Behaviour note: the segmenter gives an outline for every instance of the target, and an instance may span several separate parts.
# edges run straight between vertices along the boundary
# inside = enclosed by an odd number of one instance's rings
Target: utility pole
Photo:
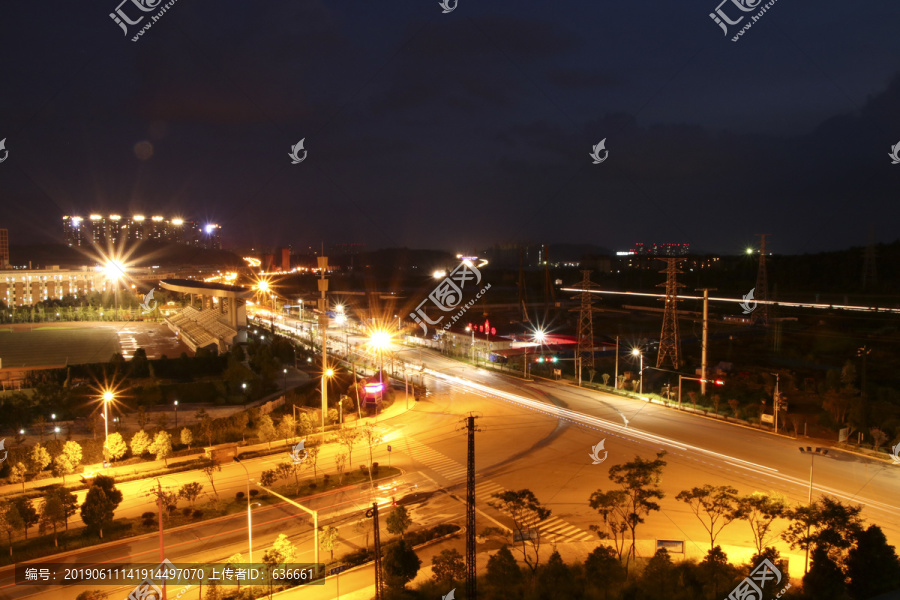
[[[774,418],[774,431],[777,435],[778,431],[778,414],[781,407],[781,402],[779,385],[780,381],[780,373],[773,373],[776,377],[776,384],[773,396]]]
[[[703,290],[703,306],[702,329],[701,360],[701,395],[705,397],[706,393],[707,365],[708,337],[708,295],[709,291],[715,291],[717,288],[697,288],[697,291]]]
[[[679,369],[680,363],[679,351],[680,345],[677,308],[678,294],[678,288],[685,285],[677,282],[676,275],[684,273],[678,269],[678,264],[685,259],[677,258],[658,258],[668,265],[659,273],[665,273],[667,277],[665,283],[657,285],[666,289],[664,314],[656,368],[662,367],[668,358],[675,370]]]
[[[767,327],[769,323],[768,299],[767,288],[766,251],[766,237],[772,234],[756,234],[760,239],[760,250],[758,274],[755,293],[758,304],[757,309],[752,312],[750,318],[751,324],[760,324]]]
[[[617,334],[616,339],[616,347],[615,364],[615,368],[614,389],[618,389],[618,370],[619,348],[619,337]]]
[[[476,574],[475,489],[475,432],[478,431],[475,427],[476,416],[471,415],[466,418],[467,439],[468,443],[467,466],[466,524],[466,600],[476,600]]]
[[[375,567],[375,600],[383,600],[383,572],[380,541],[380,533],[378,513],[378,503],[374,502],[371,508],[367,510],[366,517],[373,519],[373,538],[375,558],[374,557]]]
[[[321,390],[322,431],[324,437],[325,427],[325,422],[327,411],[327,381],[324,374],[328,372],[327,353],[327,328],[328,322],[326,294],[328,290],[328,281],[325,276],[328,264],[328,260],[324,253],[324,244],[322,244],[322,254],[317,259],[317,264],[320,271],[320,278],[318,282],[318,286],[321,296],[318,302],[319,314],[318,321],[322,336],[322,370],[323,376]]]
[[[161,564],[165,561],[165,556],[163,532],[163,516],[162,493],[161,482],[157,478],[158,490],[157,494],[158,504],[158,519],[159,527],[158,525],[159,537],[159,555]],[[162,584],[162,596],[161,600],[166,600],[166,579],[163,577]]]

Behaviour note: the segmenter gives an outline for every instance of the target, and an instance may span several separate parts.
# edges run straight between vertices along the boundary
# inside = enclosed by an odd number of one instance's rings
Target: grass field
[[[114,327],[68,327],[36,327],[32,330],[0,330],[0,356],[3,368],[12,368],[46,366],[98,362],[107,362],[113,354],[121,351],[118,335]]]

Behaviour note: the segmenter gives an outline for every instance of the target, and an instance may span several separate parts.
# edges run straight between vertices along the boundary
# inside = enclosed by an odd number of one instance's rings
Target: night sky
[[[765,2],[728,0],[721,11],[740,22],[725,35],[709,16],[720,0],[599,2],[460,2],[446,15],[437,0],[360,2],[178,0],[137,40],[130,40],[166,2],[127,0],[121,10],[132,19],[146,15],[126,36],[110,16],[121,0],[6,2],[0,14],[0,139],[6,138],[7,160],[0,164],[0,227],[8,227],[12,244],[60,241],[62,215],[96,211],[176,214],[219,222],[228,246],[364,242],[371,248],[401,246],[465,251],[505,242],[590,243],[616,250],[641,242],[691,242],[697,250],[736,254],[754,242],[754,233],[769,233],[772,252],[802,253],[864,245],[870,233],[880,242],[897,240],[899,168],[888,155],[900,138],[900,2],[888,0],[861,3],[777,0],[740,39],[730,41]],[[606,138],[607,161],[592,165],[591,147]],[[293,165],[288,152],[303,137],[307,158]],[[141,1],[157,8],[144,14],[134,5]],[[758,7],[745,14],[735,3]]]

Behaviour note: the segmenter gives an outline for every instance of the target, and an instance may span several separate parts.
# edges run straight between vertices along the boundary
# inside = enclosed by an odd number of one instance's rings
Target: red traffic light
[[[718,386],[724,385],[724,381],[722,380],[716,380],[715,379],[714,384]]]

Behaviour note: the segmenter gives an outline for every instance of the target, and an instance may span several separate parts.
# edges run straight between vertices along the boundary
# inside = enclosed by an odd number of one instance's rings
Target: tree
[[[812,552],[812,559],[809,571],[803,578],[803,591],[806,596],[818,600],[842,600],[845,596],[846,587],[844,574],[839,566],[830,556],[825,546],[816,546]]]
[[[602,592],[604,600],[612,596],[617,597],[616,590],[626,581],[627,573],[621,562],[621,554],[608,546],[598,546],[588,556],[584,564],[586,579],[595,585],[598,591]]]
[[[148,448],[149,452],[155,455],[157,461],[158,460],[163,459],[166,466],[167,466],[167,459],[172,453],[172,439],[170,434],[164,430],[157,433],[152,444]]]
[[[54,494],[49,494],[42,505],[39,520],[39,531],[41,535],[45,535],[48,531],[52,529],[54,538],[54,546],[58,548],[58,543],[57,526],[67,521],[66,517],[65,510],[59,497]]]
[[[195,482],[189,482],[181,486],[178,492],[178,497],[187,500],[192,508],[193,508],[197,498],[198,498],[202,491],[203,487],[199,482],[193,481]]]
[[[260,441],[267,443],[269,448],[271,448],[271,441],[277,438],[277,433],[271,417],[268,415],[264,415],[258,420],[257,433]]]
[[[856,546],[849,550],[846,565],[847,575],[849,579],[848,590],[853,600],[864,600],[900,588],[900,562],[893,546],[888,545],[885,535],[879,526],[871,525],[857,536]]]
[[[34,506],[32,499],[20,496],[13,499],[12,502],[21,518],[24,525],[24,533],[26,541],[28,537],[28,529],[39,522],[39,515]]]
[[[97,532],[100,538],[103,539],[103,528],[112,522],[115,510],[122,501],[123,497],[122,492],[115,488],[114,478],[102,475],[98,475],[94,477],[81,508],[81,517],[89,532]]]
[[[195,413],[195,417],[199,424],[199,432],[201,436],[207,439],[207,445],[212,446],[214,431],[213,418],[202,408]]]
[[[58,488],[52,492],[58,499],[63,509],[64,517],[63,521],[66,532],[68,529],[68,520],[77,512],[78,506],[77,496],[75,494],[64,488]]]
[[[715,539],[724,527],[728,525],[736,516],[735,512],[737,504],[737,489],[731,486],[714,486],[707,484],[701,487],[695,487],[690,490],[681,491],[675,498],[686,503],[707,531],[710,537],[710,548],[715,547]]]
[[[787,511],[786,516],[792,521],[781,537],[793,547],[804,550],[810,555],[815,548],[822,547],[829,555],[831,562],[841,564],[847,549],[851,546],[862,529],[859,515],[862,509],[861,505],[844,505],[839,501],[827,496],[822,496],[819,500],[810,505],[797,506]],[[827,565],[822,567],[827,572]]]
[[[310,420],[309,415],[305,412],[301,412],[298,421],[299,437],[304,438],[311,434],[313,430],[313,426]]]
[[[192,444],[194,440],[192,431],[189,427],[184,427],[180,433],[180,440],[181,444],[186,446],[190,449]]]
[[[78,442],[72,441],[66,441],[59,455],[57,455],[54,461],[54,468],[55,472],[62,475],[63,479],[63,485],[65,485],[65,476],[73,472],[81,462],[83,454],[81,446]]]
[[[541,569],[537,581],[538,592],[541,598],[555,598],[566,599],[583,597],[582,590],[578,589],[580,582],[576,581],[571,568],[563,562],[559,552],[554,550],[547,562]]]
[[[342,484],[344,471],[347,459],[347,454],[343,453],[339,453],[334,455],[335,468],[339,478],[339,484]]]
[[[345,427],[338,432],[338,442],[347,449],[348,463],[352,469],[352,453],[354,444],[360,439],[360,432],[355,428]]]
[[[727,555],[723,552],[720,546],[712,547],[699,565],[699,570],[703,574],[703,578],[708,584],[712,584],[712,597],[720,598],[720,590],[729,589],[728,584],[734,577],[736,569],[728,563]]]
[[[374,486],[372,478],[373,454],[374,447],[381,443],[384,438],[379,434],[374,425],[369,424],[361,428],[361,439],[365,442],[368,449],[369,457],[369,470],[370,484]]]
[[[263,556],[263,561],[269,574],[269,594],[271,599],[273,582],[272,571],[280,565],[292,562],[296,554],[296,547],[283,533],[278,535],[271,548],[266,551]]]
[[[4,531],[7,535],[9,548],[9,556],[13,556],[12,538],[16,531],[21,530],[25,528],[24,522],[16,507],[13,503],[6,502],[0,505],[0,530]]]
[[[373,532],[373,520],[368,518],[363,518],[358,520],[354,526],[355,531],[362,535],[365,535],[365,548],[368,552],[369,535]]]
[[[10,483],[21,483],[23,492],[25,492],[25,487],[27,468],[22,462],[18,462],[11,465],[10,470],[9,479]]]
[[[757,554],[761,554],[763,550],[774,538],[777,534],[770,533],[775,520],[784,516],[788,506],[783,496],[755,492],[752,494],[740,497],[737,501],[736,517],[747,521],[751,529]]]
[[[412,524],[412,520],[404,506],[400,506],[395,508],[387,518],[386,523],[388,532],[395,535],[398,535],[402,538],[404,534]]]
[[[261,472],[260,477],[260,484],[264,487],[270,488],[280,479],[280,475],[277,469],[269,469]]]
[[[626,535],[628,528],[629,506],[629,496],[624,490],[612,490],[605,492],[598,490],[591,495],[589,505],[599,513],[603,521],[603,526],[591,525],[590,529],[596,532],[601,539],[612,539],[614,543],[614,550],[620,562],[624,552]]]
[[[217,463],[212,463],[207,465],[201,469],[202,471],[208,479],[215,495],[218,500],[218,494],[214,484],[214,476],[216,472],[220,472],[222,470],[221,466]]]
[[[291,414],[284,414],[278,427],[279,435],[283,438],[290,439],[292,445],[296,435],[296,422],[294,418]]]
[[[550,517],[551,510],[542,505],[530,489],[522,489],[517,491],[505,491],[492,494],[494,501],[489,501],[488,505],[510,516],[513,520],[514,530],[513,541],[517,537],[521,538],[521,551],[523,555],[523,559],[532,571],[533,576],[536,572],[539,564],[541,539],[538,524]],[[533,557],[529,554],[527,544],[531,546]]]
[[[235,569],[240,568],[244,561],[242,553],[235,553],[227,558],[225,561],[225,567]],[[237,590],[240,597],[240,590],[241,580],[237,577]]]
[[[644,517],[652,511],[659,511],[661,506],[655,501],[664,497],[664,493],[658,484],[661,478],[662,470],[666,464],[663,458],[667,452],[659,451],[654,460],[646,460],[637,455],[633,461],[611,467],[609,471],[609,477],[612,482],[620,486],[628,496],[629,510],[626,523],[631,533],[631,555],[633,560],[636,556],[636,528],[645,521]]]
[[[141,429],[133,436],[130,443],[132,455],[135,457],[139,457],[147,451],[151,443],[151,441],[147,433]]]
[[[313,447],[307,448],[307,457],[303,464],[304,464],[306,468],[311,468],[314,472],[314,483],[318,484],[317,483],[317,461],[319,453],[319,448],[315,446]]]
[[[504,544],[495,554],[488,559],[486,570],[486,579],[489,585],[496,590],[506,590],[513,594],[523,581],[522,572],[508,546]]]
[[[464,580],[466,576],[466,566],[462,555],[455,549],[444,549],[439,554],[432,557],[432,576],[435,582],[448,588],[455,582],[460,582]]]
[[[122,435],[118,432],[114,432],[108,436],[107,450],[110,459],[114,461],[123,457],[127,450],[127,446]]]
[[[383,560],[383,568],[387,585],[396,590],[403,589],[408,582],[415,578],[421,565],[421,560],[402,537],[398,542],[388,547]]]
[[[642,575],[639,585],[647,598],[664,598],[670,595],[672,589],[676,589],[677,583],[677,574],[668,552],[664,549],[659,549],[648,562]]]
[[[339,530],[335,527],[331,526],[326,526],[321,529],[319,537],[320,550],[330,551],[330,560],[333,561],[333,553],[337,543]]]
[[[41,444],[36,444],[29,454],[29,459],[30,465],[34,473],[37,474],[41,473],[51,462],[51,458],[48,451],[41,446]]]

